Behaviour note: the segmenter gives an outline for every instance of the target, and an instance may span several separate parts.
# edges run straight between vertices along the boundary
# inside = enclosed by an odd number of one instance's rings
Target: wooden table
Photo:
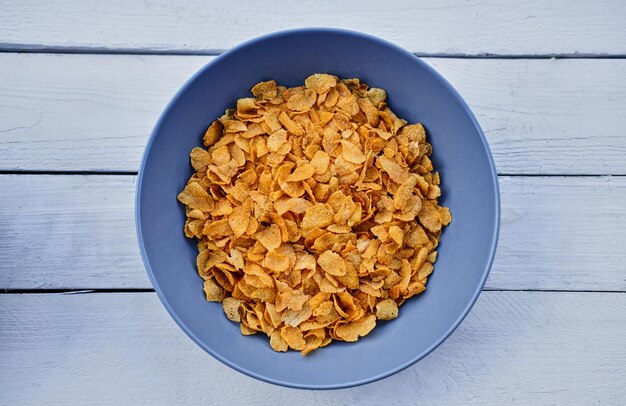
[[[166,1],[0,1],[0,393],[0,405],[176,404],[197,405],[443,404],[483,405],[488,404],[626,404],[626,4],[623,0],[494,2],[484,1],[370,1],[262,2]],[[141,262],[134,233],[133,204],[136,171],[143,147],[159,113],[175,91],[190,75],[220,52],[252,37],[277,30],[305,26],[333,26],[360,30],[388,39],[422,56],[457,88],[477,115],[490,143],[500,175],[502,198],[502,228],[497,257],[484,291],[468,317],[451,337],[423,361],[388,379],[361,387],[334,391],[292,390],[256,381],[224,366],[193,344],[169,317],[153,292]]]

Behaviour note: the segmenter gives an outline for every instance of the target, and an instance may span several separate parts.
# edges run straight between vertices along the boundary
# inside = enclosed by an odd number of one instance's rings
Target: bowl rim
[[[358,386],[381,380],[405,369],[427,356],[450,336],[466,317],[482,291],[492,266],[497,247],[501,221],[500,192],[496,166],[485,136],[477,120],[467,104],[457,91],[442,75],[416,55],[393,43],[369,34],[347,29],[312,27],[310,28],[300,28],[277,31],[248,40],[230,49],[211,60],[190,77],[178,90],[164,108],[151,132],[143,152],[137,177],[135,192],[135,224],[136,234],[143,263],[151,283],[160,301],[177,324],[198,346],[222,363],[246,375],[268,383],[290,388],[319,390],[340,389]],[[335,384],[310,384],[285,381],[256,373],[225,358],[203,343],[179,317],[165,297],[153,273],[145,246],[141,228],[141,193],[144,170],[153,144],[165,118],[181,96],[197,78],[213,65],[231,54],[265,41],[290,36],[295,34],[340,34],[374,42],[414,58],[416,62],[438,79],[460,104],[475,126],[488,159],[494,190],[495,221],[487,263],[478,286],[471,299],[458,317],[446,332],[429,347],[416,356],[388,371],[363,379]]]

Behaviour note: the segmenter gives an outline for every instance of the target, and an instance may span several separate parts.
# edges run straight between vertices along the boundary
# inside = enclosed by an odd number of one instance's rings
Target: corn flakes
[[[443,229],[452,219],[449,209],[438,204],[441,180],[430,159],[432,150],[422,124],[409,124],[394,114],[387,104],[387,94],[383,89],[370,87],[356,79],[342,80],[333,75],[317,73],[307,78],[303,86],[286,88],[271,80],[256,84],[251,90],[253,97],[237,99],[235,109],[228,110],[209,126],[203,138],[204,148],[196,147],[190,152],[191,165],[195,172],[177,198],[186,208],[185,236],[199,240],[196,266],[203,281],[207,301],[221,302],[227,319],[240,323],[241,334],[265,333],[273,350],[282,352],[292,349],[307,354],[336,340],[352,342],[368,334],[379,320],[390,320],[398,317],[400,305],[409,298],[424,291],[437,257],[436,249]]]

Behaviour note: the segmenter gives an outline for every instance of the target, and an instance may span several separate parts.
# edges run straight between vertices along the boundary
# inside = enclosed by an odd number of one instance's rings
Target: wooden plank
[[[104,288],[147,288],[151,286],[145,273],[139,252],[134,229],[134,198],[135,176],[2,175],[0,181],[0,257],[0,288],[31,289],[47,289],[77,287]]]
[[[0,179],[0,236],[0,289],[150,288],[139,254],[135,238],[133,213],[135,180],[133,176],[2,175]],[[626,290],[626,252],[623,245],[626,240],[626,177],[506,177],[500,177],[502,200],[502,223],[499,247],[494,265],[486,287],[490,289]]]
[[[326,0],[308,4],[283,0],[268,4],[251,0],[239,1],[229,5],[216,1],[193,0],[182,3],[165,0],[100,2],[93,0],[80,2],[28,0],[2,5],[0,32],[2,47],[6,49],[39,49],[43,47],[64,47],[81,49],[204,52],[226,49],[253,37],[282,29],[318,26],[339,27],[367,32],[394,42],[414,52],[442,54],[549,54],[560,53],[625,54],[626,50],[625,3],[619,0],[606,0],[599,2],[529,0],[522,4],[510,1],[496,4],[485,0],[470,2],[448,0],[435,4],[427,1],[392,0],[381,6],[380,2],[352,0],[336,2]]]
[[[137,171],[144,144],[160,112],[179,86],[212,57],[25,54],[0,54],[0,105],[5,114],[0,115],[0,170]],[[426,59],[454,84],[471,106],[487,135],[500,173],[509,174],[626,174],[626,115],[622,114],[626,107],[626,60],[484,60]]]
[[[0,54],[0,74],[6,74],[0,85],[0,105],[5,112],[0,118],[0,169],[13,170],[74,170],[137,171],[143,148],[150,132],[164,106],[186,79],[206,62],[207,58],[185,58],[176,63],[169,57],[66,55]]]
[[[523,289],[603,290],[626,291],[626,251],[623,246],[626,239],[626,177],[500,177],[502,223],[498,249],[487,287],[497,289],[508,289],[512,287]]]
[[[623,404],[626,400],[626,356],[623,345],[626,322],[626,295],[605,293],[483,292],[473,310],[454,334],[433,353],[412,367],[385,380],[361,387],[334,391],[305,391],[282,388],[249,378],[219,363],[194,344],[172,321],[153,293],[58,295],[0,295],[0,356],[4,364],[0,370],[1,404],[87,405],[106,404],[133,405],[137,404],[234,405],[283,404],[320,405],[386,404],[390,398],[397,404],[461,405],[510,404]]]
[[[450,63],[443,59],[427,60],[454,85],[471,107],[487,137],[500,174],[626,174],[626,116],[622,113],[626,108],[626,60],[460,60]]]

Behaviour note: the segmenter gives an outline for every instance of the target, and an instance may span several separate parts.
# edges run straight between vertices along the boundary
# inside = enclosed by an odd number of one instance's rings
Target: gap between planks
[[[0,295],[13,295],[36,294],[62,294],[66,295],[79,294],[133,293],[155,293],[155,289],[145,288],[117,288],[105,289],[99,288],[97,289],[8,289],[0,290]],[[509,292],[564,293],[569,293],[578,294],[583,293],[622,294],[626,293],[626,290],[579,290],[551,289],[518,289],[496,288],[484,288],[480,292]]]
[[[144,48],[146,49],[118,48],[94,47],[81,47],[41,46],[34,44],[0,44],[0,53],[40,54],[89,55],[135,55],[158,56],[219,56],[230,49],[200,50],[167,50]],[[413,55],[421,58],[480,59],[537,59],[541,60],[548,59],[626,59],[626,54],[584,53],[575,53],[525,54],[508,54],[486,53],[471,54],[465,53],[439,53],[413,52]]]
[[[0,175],[57,175],[61,176],[66,175],[83,176],[87,175],[106,176],[138,176],[138,171],[89,171],[91,170],[82,171],[78,170],[74,171],[65,171],[61,170],[57,171],[53,170],[0,170]],[[505,173],[497,173],[498,177],[535,177],[558,178],[572,178],[581,177],[592,178],[615,177],[626,177],[626,174],[617,173],[615,174],[593,174],[595,173],[587,174],[582,173],[578,174],[552,174],[548,173],[544,174],[539,173],[535,174]]]

